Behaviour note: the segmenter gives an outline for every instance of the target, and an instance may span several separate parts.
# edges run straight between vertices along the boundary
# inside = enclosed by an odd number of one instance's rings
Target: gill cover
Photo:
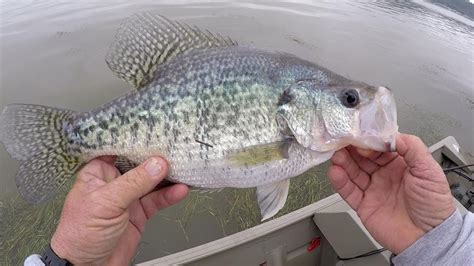
[[[280,128],[285,134],[293,136],[299,144],[308,149],[313,143],[315,131],[313,129],[314,125],[318,124],[317,111],[316,107],[319,105],[319,99],[313,88],[314,84],[310,81],[298,81],[283,92],[278,103],[279,106],[277,110],[277,122]]]

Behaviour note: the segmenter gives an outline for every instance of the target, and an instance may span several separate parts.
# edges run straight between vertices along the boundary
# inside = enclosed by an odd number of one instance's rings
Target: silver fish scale
[[[246,147],[271,143],[284,140],[285,136],[281,133],[275,119],[279,99],[283,91],[298,80],[305,79],[316,79],[321,81],[321,85],[326,85],[335,78],[341,82],[342,78],[315,65],[289,55],[263,52],[239,47],[230,47],[194,52],[176,59],[158,68],[153,81],[136,92],[131,92],[93,111],[79,115],[68,129],[68,135],[74,142],[73,148],[87,160],[100,155],[117,155],[124,156],[135,162],[141,162],[153,155],[162,155],[170,161],[171,171],[169,179],[201,187],[221,187],[225,186],[244,187],[253,186],[289,177],[294,174],[303,172],[313,165],[314,154],[294,148],[297,160],[283,160],[254,167],[234,165],[227,160],[228,156]]]

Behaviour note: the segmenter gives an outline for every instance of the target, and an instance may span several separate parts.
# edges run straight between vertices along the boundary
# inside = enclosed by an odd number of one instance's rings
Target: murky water
[[[425,6],[411,3],[377,3],[295,1],[291,3],[201,3],[197,1],[162,1],[158,4],[149,2],[105,2],[5,1],[0,3],[0,109],[10,102],[32,103],[85,111],[109,101],[129,90],[130,86],[116,78],[106,67],[104,56],[118,26],[123,19],[135,12],[148,11],[232,37],[242,45],[288,52],[317,63],[345,76],[372,84],[389,86],[397,97],[400,131],[420,135],[429,145],[448,135],[454,135],[466,152],[474,153],[474,85],[473,57],[474,45],[473,22],[467,19],[454,19],[433,11]],[[223,225],[216,222],[215,212],[202,211],[202,204],[186,226],[186,234],[174,220],[165,218],[182,214],[183,206],[175,207],[154,218],[150,224],[136,261],[154,258],[218,238],[235,230],[236,226],[232,221]],[[0,151],[0,199],[6,200],[17,195],[14,178],[18,164],[10,158],[2,147]],[[228,210],[231,206],[224,203],[218,205],[221,210]],[[218,194],[213,198],[221,199],[223,194]]]

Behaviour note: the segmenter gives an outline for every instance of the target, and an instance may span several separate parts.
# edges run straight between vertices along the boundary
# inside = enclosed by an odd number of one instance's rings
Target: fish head
[[[284,125],[283,129],[288,129],[297,142],[304,147],[320,152],[333,151],[349,145],[377,151],[393,151],[395,147],[395,138],[398,131],[396,107],[394,96],[388,88],[370,86],[363,83],[352,83],[340,86],[322,86],[316,81],[307,80],[295,84],[283,93],[280,98],[277,118],[280,125]]]
[[[388,88],[384,87],[375,87],[364,84],[356,84],[352,85],[330,87],[322,91],[320,95],[316,113],[311,133],[312,137],[310,148],[318,151],[324,151],[335,150],[348,145],[352,145],[361,148],[385,152],[386,151],[395,151],[395,138],[398,131],[396,107],[394,96]]]

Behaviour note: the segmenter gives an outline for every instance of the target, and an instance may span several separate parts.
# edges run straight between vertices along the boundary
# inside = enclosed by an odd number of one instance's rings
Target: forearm
[[[410,246],[391,260],[396,265],[474,265],[474,214],[469,212],[463,217],[457,209],[449,218],[423,236]]]

